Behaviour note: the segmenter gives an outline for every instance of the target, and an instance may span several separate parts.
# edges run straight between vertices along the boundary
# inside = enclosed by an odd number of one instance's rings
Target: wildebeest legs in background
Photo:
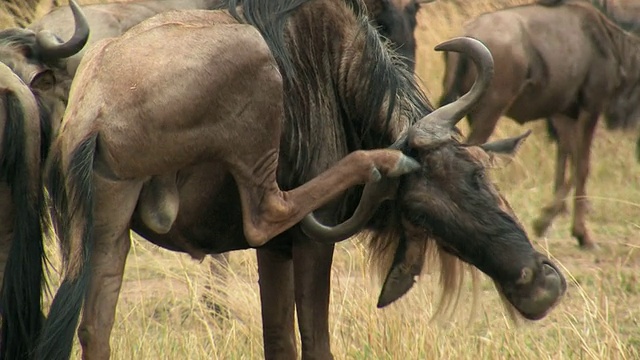
[[[229,318],[229,311],[227,306],[228,292],[228,284],[230,268],[229,253],[224,253],[220,254],[209,254],[209,280],[205,282],[205,292],[202,297],[202,299],[207,307],[212,313],[214,317],[225,319]]]
[[[554,199],[542,209],[540,216],[533,222],[533,228],[537,236],[542,236],[558,214],[567,211],[566,204],[566,199],[573,187],[575,187],[574,200],[574,214],[572,226],[572,235],[576,237],[582,246],[589,246],[592,242],[585,225],[585,220],[589,207],[589,202],[586,196],[586,183],[589,172],[591,148],[598,117],[590,114],[586,113],[581,115],[578,121],[559,115],[555,115],[549,119],[557,136],[557,157],[554,184]],[[571,170],[569,179],[566,178],[565,171],[568,162]]]

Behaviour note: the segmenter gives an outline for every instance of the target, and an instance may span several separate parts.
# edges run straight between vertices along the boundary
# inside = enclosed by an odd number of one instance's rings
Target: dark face
[[[443,250],[478,268],[494,280],[498,288],[509,301],[526,319],[538,319],[544,317],[558,301],[566,290],[566,283],[555,266],[545,257],[534,250],[523,228],[507,202],[487,176],[487,167],[497,159],[479,146],[466,146],[452,140],[433,147],[415,147],[411,150],[423,167],[418,172],[407,175],[402,188],[407,190],[401,195],[402,215],[404,222],[415,228],[422,228],[427,236],[433,238]],[[406,233],[416,233],[415,229]]]
[[[416,16],[420,6],[415,0],[379,0],[382,2],[381,11],[373,14],[375,22],[378,26],[379,32],[393,44],[393,48],[406,59],[405,63],[412,71],[415,66],[415,59],[416,43],[414,33],[417,23]]]
[[[640,87],[636,86],[627,86],[614,97],[613,98],[606,109],[605,114],[606,122],[608,127],[613,129],[620,128],[627,128],[640,122]]]

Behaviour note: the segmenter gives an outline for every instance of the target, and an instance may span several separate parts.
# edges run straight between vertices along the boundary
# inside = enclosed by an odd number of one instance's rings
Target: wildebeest
[[[588,2],[576,1],[544,6],[536,4],[513,7],[482,15],[465,25],[464,35],[480,40],[491,50],[496,62],[496,74],[489,89],[477,107],[468,114],[471,131],[467,141],[473,144],[482,143],[488,139],[501,115],[505,115],[520,123],[549,117],[557,136],[558,148],[554,198],[534,223],[534,230],[538,236],[543,234],[556,216],[565,207],[565,199],[575,183],[573,233],[582,249],[595,246],[584,222],[587,209],[586,180],[589,172],[590,148],[597,120],[604,110],[610,126],[634,124],[640,115],[640,52],[640,40],[621,29]],[[475,72],[466,59],[450,52],[446,57],[446,71],[444,81],[444,92],[440,102],[446,104],[470,87]],[[572,165],[572,179],[565,180],[565,169],[568,158]]]
[[[260,281],[266,358],[296,358],[292,303],[297,302],[304,357],[331,358],[327,317],[317,318],[313,312],[326,314],[331,253],[310,260],[305,254],[317,255],[316,246],[343,239],[365,227],[371,231],[371,245],[378,259],[393,257],[378,303],[382,307],[408,291],[419,272],[429,243],[488,274],[511,305],[525,318],[540,319],[558,302],[567,287],[562,274],[545,256],[535,251],[510,207],[483,172],[486,165],[500,152],[512,153],[526,136],[475,147],[460,143],[455,125],[476,103],[492,75],[490,52],[478,42],[464,37],[441,45],[440,49],[468,53],[482,70],[477,85],[459,100],[434,112],[413,77],[384,46],[364,15],[362,2],[349,0],[281,1],[243,0],[242,18],[231,0],[230,12],[168,12],[138,25],[119,38],[102,41],[86,54],[78,69],[61,129],[48,158],[46,183],[52,206],[50,214],[64,251],[65,277],[54,299],[35,356],[39,359],[63,359],[69,356],[73,335],[83,303],[84,311],[78,332],[85,358],[109,358],[109,339],[126,257],[130,246],[129,226],[155,244],[200,258],[206,254],[259,246]],[[144,221],[146,211],[170,215],[177,202],[179,208],[166,234],[153,231]],[[319,216],[326,227],[308,212],[322,206]],[[142,190],[146,180],[157,174],[155,183]],[[296,254],[290,263],[287,252]],[[304,227],[295,225],[304,218]]]
[[[435,1],[433,0],[364,0],[368,12],[378,31],[393,44],[395,51],[404,57],[405,64],[413,71],[415,67],[415,60],[416,42],[414,33],[417,25],[417,21],[416,17],[421,5]]]
[[[131,3],[118,3],[89,5],[84,8],[84,14],[72,1],[73,16],[68,7],[62,7],[54,10],[25,29],[14,28],[0,31],[0,62],[9,68],[31,89],[40,108],[35,117],[15,118],[16,104],[8,100],[0,105],[0,110],[8,115],[0,120],[0,127],[4,133],[2,139],[0,157],[2,161],[0,201],[3,205],[0,214],[0,280],[4,289],[2,302],[3,320],[2,356],[11,359],[18,359],[25,355],[25,351],[32,348],[40,321],[40,303],[41,263],[35,260],[43,257],[42,238],[38,218],[39,198],[36,193],[40,179],[39,170],[31,169],[43,160],[49,147],[49,140],[61,118],[66,104],[69,88],[77,66],[84,49],[100,39],[119,35],[135,24],[160,12],[173,9],[202,9],[215,8],[220,2],[216,0],[156,0]],[[28,268],[17,268],[11,258],[26,256],[33,258]],[[0,82],[0,86],[8,86],[15,83],[14,75],[3,72]],[[42,130],[42,137],[22,132],[37,126]],[[41,151],[37,159],[31,155],[35,147]],[[60,39],[71,39],[62,45]],[[25,342],[16,338],[25,337]],[[92,29],[89,36],[89,25]]]

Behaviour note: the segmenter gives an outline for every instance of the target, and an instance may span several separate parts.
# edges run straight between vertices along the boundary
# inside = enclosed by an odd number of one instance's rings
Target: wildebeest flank
[[[0,127],[4,133],[0,155],[4,160],[1,175],[3,189],[0,193],[0,202],[3,206],[0,215],[0,281],[8,279],[3,285],[3,337],[2,356],[11,359],[25,358],[27,350],[32,348],[40,320],[40,303],[41,263],[34,260],[43,256],[42,239],[37,213],[40,206],[36,193],[40,179],[39,172],[30,168],[39,167],[47,152],[50,138],[57,128],[66,104],[69,88],[78,63],[85,49],[100,39],[119,35],[135,24],[157,13],[171,9],[213,8],[220,2],[209,0],[161,0],[130,3],[119,3],[87,5],[83,15],[76,6],[73,16],[68,6],[56,9],[25,29],[13,28],[0,31],[0,62],[10,68],[15,75],[4,72],[0,80],[0,86],[16,83],[13,78],[16,74],[31,90],[39,105],[39,117],[25,110],[25,118],[16,118],[15,109],[20,108],[9,94],[7,102],[0,103],[0,112],[7,112],[7,117],[0,119]],[[33,257],[27,268],[17,268],[10,259],[22,256]],[[40,128],[43,136],[34,137],[23,131],[35,127]],[[29,155],[36,150],[41,152],[37,159]],[[92,27],[90,36],[87,24]],[[63,43],[59,39],[71,39]]]
[[[557,161],[554,198],[534,223],[535,234],[542,235],[555,217],[564,207],[565,199],[575,183],[573,233],[583,249],[595,246],[585,223],[587,207],[586,182],[589,171],[590,149],[598,116],[606,110],[607,121],[612,124],[634,124],[640,115],[640,45],[638,38],[622,30],[588,2],[574,1],[552,6],[527,5],[510,8],[482,15],[465,25],[464,34],[482,41],[491,50],[496,62],[496,74],[491,86],[477,107],[468,116],[471,128],[469,143],[481,143],[489,137],[501,115],[505,115],[520,123],[550,116],[558,141]],[[442,104],[452,101],[457,95],[470,87],[474,76],[473,68],[467,65],[468,61],[454,54],[447,54]],[[571,179],[565,180],[565,169],[568,158],[571,158]]]
[[[303,254],[317,245],[293,225],[305,217],[304,231],[325,242],[337,241],[366,227],[373,232],[371,245],[378,257],[394,257],[378,303],[382,307],[406,292],[419,272],[429,243],[472,264],[493,278],[502,294],[525,318],[540,319],[558,302],[567,287],[563,277],[550,261],[534,250],[508,204],[482,172],[494,153],[512,153],[525,136],[494,144],[471,146],[460,143],[455,125],[477,101],[493,73],[491,55],[478,41],[461,37],[445,44],[440,49],[468,53],[482,70],[478,85],[459,101],[433,112],[410,72],[396,63],[364,16],[360,1],[279,1],[243,0],[243,19],[223,12],[172,12],[147,20],[120,38],[104,41],[92,49],[81,62],[61,129],[50,155],[46,183],[53,203],[52,216],[65,253],[65,278],[55,297],[36,356],[43,359],[69,357],[77,317],[85,301],[79,335],[85,358],[108,358],[110,333],[126,257],[130,246],[129,224],[151,242],[201,258],[204,254],[262,245],[259,260],[265,348],[266,358],[296,358],[292,307],[296,300],[304,357],[331,358],[327,318],[314,317],[314,310],[326,315],[331,254],[315,259],[293,256],[294,265],[287,258],[291,252]],[[179,200],[180,208],[165,235],[145,227],[137,204],[143,184],[152,174],[162,174],[155,191],[139,198],[163,205],[165,196]],[[307,213],[330,202],[319,215],[325,226]],[[195,51],[199,56],[177,57],[172,55]],[[359,204],[373,204],[376,208],[358,208]],[[316,284],[304,279],[327,279]],[[108,76],[117,69],[121,78]],[[366,181],[365,188],[351,188]]]

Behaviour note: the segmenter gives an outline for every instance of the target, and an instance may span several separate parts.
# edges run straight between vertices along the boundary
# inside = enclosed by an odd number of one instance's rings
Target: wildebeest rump
[[[531,5],[519,6],[481,15],[465,26],[464,34],[482,41],[491,51],[496,61],[496,74],[491,86],[477,107],[467,116],[472,130],[468,139],[470,143],[482,143],[490,136],[499,118],[503,114],[521,123],[541,118],[550,117],[558,139],[557,161],[554,198],[533,225],[537,235],[543,234],[556,216],[564,207],[565,200],[575,182],[573,232],[581,247],[589,248],[595,245],[584,222],[587,208],[586,181],[589,170],[590,148],[598,117],[604,110],[609,124],[634,124],[640,115],[640,89],[637,85],[640,80],[640,39],[622,30],[588,2],[576,1],[551,6]],[[447,55],[442,104],[452,101],[457,95],[470,87],[475,72],[465,59],[452,53]],[[565,168],[568,157],[572,160],[571,180],[565,180]]]
[[[259,261],[277,261],[278,247],[300,244],[302,251],[312,243],[294,224],[307,215],[304,230],[330,242],[360,230],[364,224],[372,231],[372,246],[379,256],[395,255],[378,304],[382,307],[407,291],[419,271],[429,242],[472,264],[492,277],[502,293],[523,316],[534,319],[544,316],[557,302],[567,288],[563,277],[550,261],[534,250],[510,208],[482,171],[494,152],[512,152],[525,136],[479,147],[461,144],[454,126],[476,102],[491,77],[492,63],[489,51],[478,42],[464,37],[442,45],[441,49],[468,53],[483,70],[475,89],[455,103],[431,113],[430,106],[409,71],[397,65],[363,15],[360,1],[243,1],[242,13],[249,25],[223,12],[168,12],[139,25],[120,38],[104,41],[92,49],[81,62],[61,129],[49,158],[46,183],[53,205],[51,214],[65,253],[65,278],[55,297],[36,356],[42,359],[68,357],[78,316],[84,300],[84,311],[79,333],[85,358],[108,358],[109,338],[125,261],[130,245],[128,228],[133,216],[133,229],[156,244],[200,257],[207,253],[264,245]],[[265,356],[271,358],[295,358],[289,299],[264,322]],[[180,209],[167,234],[155,233],[140,221],[138,198],[178,198]],[[287,266],[260,273],[262,304],[283,304],[276,296],[294,294]],[[331,359],[326,318],[301,328],[302,343],[317,347],[318,353],[304,355]],[[146,179],[155,174],[168,174],[169,182],[160,183],[151,197],[139,194]],[[296,293],[328,307],[328,280],[318,292],[327,299],[317,299],[314,287],[295,288]],[[332,200],[319,217],[331,225],[358,219],[347,228],[322,226],[306,213]],[[355,210],[358,204],[379,202],[378,195],[389,199],[378,209]],[[301,323],[315,320],[306,307],[298,308]],[[195,50],[198,56],[182,57],[168,56]],[[363,181],[367,186],[342,192]],[[108,76],[117,68],[122,78]],[[270,328],[274,322],[285,327]]]
[[[0,156],[2,160],[0,202],[2,209],[0,213],[0,282],[7,276],[9,282],[3,282],[3,325],[2,357],[13,359],[23,358],[32,347],[40,321],[40,303],[41,263],[35,260],[43,256],[42,239],[38,218],[39,198],[36,193],[40,179],[39,172],[30,168],[39,167],[47,152],[51,135],[57,127],[65,107],[71,82],[83,49],[104,38],[119,35],[135,24],[160,12],[172,9],[185,9],[214,8],[220,2],[209,0],[159,0],[130,3],[115,3],[84,6],[84,14],[71,4],[74,16],[67,6],[56,9],[25,29],[14,28],[0,31],[0,61],[29,86],[39,105],[39,116],[29,117],[34,114],[26,110],[26,117],[18,119],[15,110],[20,107],[12,100],[0,104],[0,111],[8,115],[0,120],[0,127],[4,132]],[[10,259],[23,256],[33,258],[28,268],[17,268]],[[15,83],[13,75],[3,72],[0,82],[1,86],[8,86]],[[37,126],[43,133],[35,137],[21,131]],[[35,158],[30,155],[35,149],[41,150],[36,163],[31,163]],[[62,46],[60,39],[71,39]],[[90,37],[88,25],[92,27]]]

